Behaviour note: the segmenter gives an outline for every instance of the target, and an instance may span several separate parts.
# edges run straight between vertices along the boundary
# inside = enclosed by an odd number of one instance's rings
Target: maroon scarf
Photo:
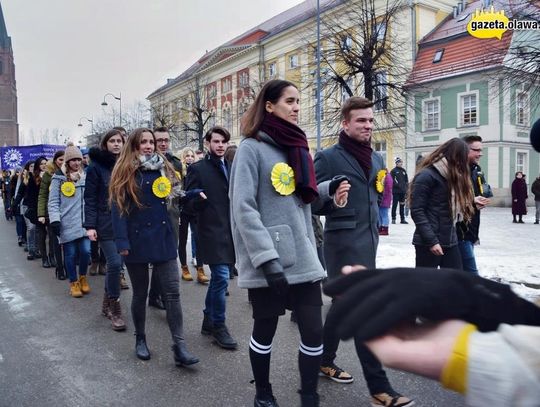
[[[294,173],[296,189],[295,193],[306,203],[310,203],[318,197],[318,192],[313,162],[310,154],[306,134],[297,126],[272,114],[266,114],[260,129],[271,137],[278,145],[286,150],[288,163],[292,168]]]
[[[368,144],[361,143],[350,137],[346,134],[344,130],[341,130],[339,137],[339,144],[349,153],[356,159],[363,170],[365,174],[367,179],[369,179],[371,169],[372,165],[372,147]]]

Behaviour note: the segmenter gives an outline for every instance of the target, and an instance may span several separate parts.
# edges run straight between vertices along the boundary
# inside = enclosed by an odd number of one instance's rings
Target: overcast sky
[[[204,54],[205,50],[210,50],[281,12],[301,2],[301,0],[63,0],[0,0],[8,32],[12,39],[16,69],[21,144],[28,144],[31,128],[37,135],[44,129],[58,128],[76,141],[87,128],[78,128],[77,124],[82,116],[90,118],[102,115],[103,96],[109,92],[117,95],[121,92],[124,107],[144,99],[154,90],[165,83],[166,79],[175,77]],[[108,96],[109,106],[119,104]]]

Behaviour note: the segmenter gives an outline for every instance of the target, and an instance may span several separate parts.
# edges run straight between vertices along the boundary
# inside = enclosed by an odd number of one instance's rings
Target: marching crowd
[[[299,92],[294,84],[280,79],[267,82],[243,117],[241,127],[244,139],[238,147],[229,144],[231,134],[222,126],[211,127],[204,136],[207,154],[188,148],[172,153],[168,128],[138,128],[128,134],[121,126],[104,133],[99,145],[86,152],[71,144],[48,160],[43,156],[10,174],[3,172],[2,189],[7,220],[15,219],[18,244],[28,252],[28,260],[41,259],[43,268],[54,268],[57,279],[69,281],[69,294],[76,299],[92,292],[87,274],[106,274],[101,312],[110,319],[113,331],[126,331],[126,323],[119,301],[121,290],[130,288],[123,271],[127,271],[132,290],[131,315],[136,336],[135,355],[142,360],[152,359],[145,335],[146,304],[165,310],[172,341],[173,360],[178,367],[199,363],[199,358],[190,352],[184,338],[179,279],[208,285],[200,333],[212,336],[222,349],[233,350],[239,346],[226,325],[228,282],[238,274],[238,286],[247,289],[254,323],[248,349],[255,385],[254,407],[279,406],[270,381],[270,362],[279,316],[292,309],[300,335],[298,358],[301,406],[319,406],[318,376],[349,384],[355,379],[335,363],[340,340],[353,337],[373,406],[411,407],[415,401],[393,389],[382,364],[440,380],[447,387],[465,394],[469,405],[485,405],[485,394],[493,383],[505,384],[505,398],[489,397],[490,405],[538,405],[540,382],[538,351],[529,346],[539,334],[540,308],[516,296],[507,286],[478,277],[473,247],[478,240],[481,209],[490,203],[491,191],[481,171],[482,139],[477,136],[450,139],[417,163],[416,173],[410,183],[400,157],[389,172],[380,155],[372,150],[373,102],[353,96],[342,105],[342,128],[336,144],[311,157],[305,132],[298,126]],[[375,260],[379,240],[397,220],[399,206],[400,223],[405,223],[408,210],[416,227],[413,238],[417,269],[376,270]],[[423,333],[414,335],[444,352],[433,354],[395,331],[398,324],[417,320],[437,322],[435,327],[422,322]],[[477,348],[487,346],[503,355],[498,363],[490,360],[490,370],[481,367],[488,356]],[[326,292],[333,304],[324,322],[322,316],[322,283],[327,278]],[[196,276],[189,269],[186,250],[189,234]],[[210,279],[205,273],[203,265],[209,265]],[[370,269],[342,276],[363,267]],[[512,330],[518,324],[530,326]],[[326,217],[323,226],[318,217]]]

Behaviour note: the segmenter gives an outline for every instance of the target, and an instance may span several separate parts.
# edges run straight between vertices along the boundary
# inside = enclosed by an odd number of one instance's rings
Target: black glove
[[[60,236],[61,230],[61,225],[60,221],[56,221],[51,223],[50,222],[50,226],[53,232],[56,236]]]
[[[344,175],[338,175],[334,177],[333,177],[329,184],[329,195],[332,196],[334,195],[336,191],[339,186],[343,181],[346,181],[350,182],[350,181],[348,177]]]
[[[283,271],[283,268],[281,264],[278,259],[274,259],[262,264],[259,268],[263,273],[266,280],[270,288],[278,295],[286,295],[288,290],[289,286],[288,282]]]
[[[432,320],[462,319],[474,324],[482,331],[495,331],[500,323],[534,325],[540,325],[540,308],[513,293],[508,285],[502,284],[462,271],[446,269],[415,268],[397,268],[384,270],[376,269],[358,271],[329,283],[323,289],[328,296],[338,297],[328,315],[332,323],[338,325],[338,335],[344,339],[351,338],[356,332],[363,341],[380,336],[400,323],[413,320],[418,316]]]

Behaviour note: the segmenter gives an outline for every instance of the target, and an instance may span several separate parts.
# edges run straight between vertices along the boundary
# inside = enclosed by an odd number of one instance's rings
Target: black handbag
[[[36,224],[37,224],[38,220],[37,213],[37,209],[32,207],[28,207],[23,216],[30,220],[31,223]]]

